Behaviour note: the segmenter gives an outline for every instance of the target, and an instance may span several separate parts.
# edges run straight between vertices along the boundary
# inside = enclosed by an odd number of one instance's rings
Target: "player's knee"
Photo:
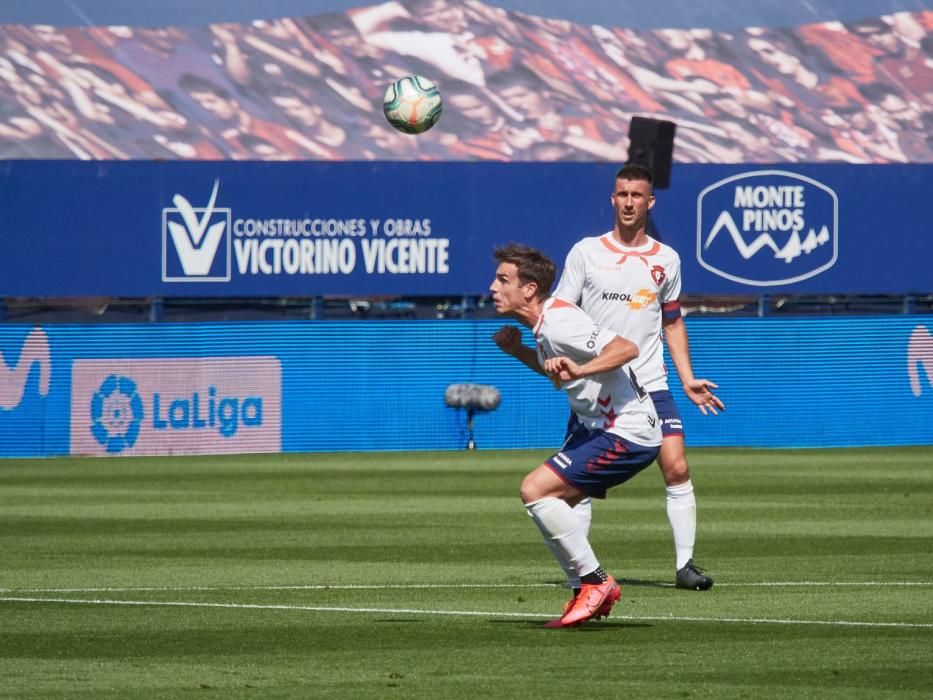
[[[680,456],[674,459],[664,460],[659,462],[664,478],[666,486],[674,486],[682,484],[690,479],[689,467],[685,457]]]
[[[521,484],[519,494],[522,501],[525,504],[531,503],[541,498],[540,493],[540,489],[537,488],[532,474],[526,475]]]
[[[520,489],[520,498],[524,504],[532,503],[546,497],[554,495],[548,487],[546,476],[549,472],[542,472],[540,467],[526,475],[521,484]]]

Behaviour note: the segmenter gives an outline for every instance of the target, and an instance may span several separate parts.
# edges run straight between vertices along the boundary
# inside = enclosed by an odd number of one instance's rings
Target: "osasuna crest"
[[[794,283],[813,277],[833,266],[838,256],[838,199],[834,191],[825,185],[803,175],[777,170],[762,170],[729,177],[713,184],[700,193],[698,201],[697,259],[702,266],[717,275],[733,281],[756,286],[773,286]]]

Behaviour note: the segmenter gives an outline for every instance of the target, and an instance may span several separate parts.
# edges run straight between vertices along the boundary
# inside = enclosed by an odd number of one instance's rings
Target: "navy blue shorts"
[[[608,489],[627,481],[654,462],[659,452],[659,447],[647,447],[636,444],[612,433],[600,430],[590,432],[578,427],[561,451],[544,461],[561,479],[586,495],[595,498],[605,498]]]
[[[684,433],[681,415],[670,390],[660,390],[649,393],[661,423],[662,437],[676,436],[684,438]],[[571,438],[577,430],[581,428],[575,413],[571,411],[565,433],[565,442]]]
[[[662,437],[676,436],[683,437],[684,433],[681,415],[670,390],[662,390],[649,393],[654,405],[658,416],[661,422]]]

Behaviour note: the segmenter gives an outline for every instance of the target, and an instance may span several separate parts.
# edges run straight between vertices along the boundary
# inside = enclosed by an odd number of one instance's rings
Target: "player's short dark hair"
[[[546,255],[537,249],[517,243],[510,243],[494,250],[495,259],[500,263],[510,263],[516,266],[519,278],[522,283],[535,283],[537,287],[537,298],[542,299],[548,297],[556,275],[556,264]]]
[[[653,177],[651,171],[646,167],[638,163],[631,162],[626,164],[617,171],[615,178],[616,180],[620,179],[636,181],[646,181],[649,185],[653,185]]]

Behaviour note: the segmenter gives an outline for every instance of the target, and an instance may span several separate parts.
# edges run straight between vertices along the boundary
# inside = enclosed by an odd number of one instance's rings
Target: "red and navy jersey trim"
[[[672,321],[682,317],[680,302],[678,301],[672,301],[662,304],[662,319],[665,321]]]

